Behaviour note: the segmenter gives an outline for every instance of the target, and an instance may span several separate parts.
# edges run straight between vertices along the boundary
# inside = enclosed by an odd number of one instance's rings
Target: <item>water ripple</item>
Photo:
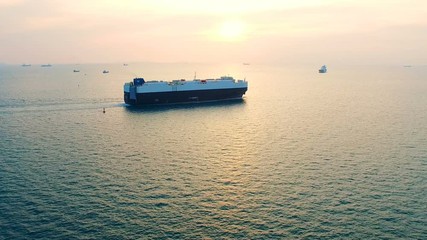
[[[398,70],[393,79],[373,71],[374,79],[356,78],[358,72],[351,69],[328,75],[329,79],[318,79],[318,75],[305,75],[277,70],[251,73],[251,89],[243,102],[144,108],[125,107],[121,102],[121,83],[110,82],[118,92],[117,97],[95,79],[88,81],[99,87],[77,96],[65,97],[54,89],[47,89],[48,97],[23,89],[36,95],[0,95],[0,238],[9,239],[217,239],[423,239],[426,235],[427,163],[426,132],[427,120],[426,83],[415,78],[402,78]],[[103,107],[108,108],[105,114],[100,111]]]

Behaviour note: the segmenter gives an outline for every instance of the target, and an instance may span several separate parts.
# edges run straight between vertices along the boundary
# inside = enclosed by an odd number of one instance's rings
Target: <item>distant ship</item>
[[[73,72],[80,72],[80,70],[75,70],[77,69],[73,70]]]
[[[326,73],[327,72],[327,68],[326,65],[324,65],[319,69],[319,73]]]
[[[20,66],[25,67],[30,67],[32,65],[30,64],[23,64]]]
[[[41,67],[51,67],[53,65],[49,64],[45,64],[41,65]]]
[[[169,81],[146,81],[142,78],[136,78],[131,82],[124,84],[124,100],[126,104],[133,105],[167,104],[176,103],[202,102],[223,100],[242,99],[248,88],[248,84],[246,80],[236,80],[232,77],[224,76],[218,79],[207,79],[205,80],[195,79],[191,81],[186,81],[185,79]]]
[[[103,73],[105,74],[110,72],[108,70],[104,70]]]

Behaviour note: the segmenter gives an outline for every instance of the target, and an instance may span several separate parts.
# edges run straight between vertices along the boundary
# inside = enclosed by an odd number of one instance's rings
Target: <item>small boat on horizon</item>
[[[45,64],[41,65],[41,67],[51,67],[53,65],[49,64]]]
[[[77,69],[73,70],[73,72],[80,72],[80,70],[75,70]]]
[[[326,65],[324,65],[319,69],[319,73],[326,73],[327,72],[327,68]]]
[[[30,67],[32,65],[30,64],[23,64],[20,66],[25,67]]]

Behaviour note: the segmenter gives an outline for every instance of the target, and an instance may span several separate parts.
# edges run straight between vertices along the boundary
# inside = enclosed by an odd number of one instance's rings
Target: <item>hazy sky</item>
[[[199,62],[310,63],[387,64],[427,64],[427,0],[421,0],[211,0],[10,0],[0,0],[0,63],[84,63],[148,61],[159,62]]]

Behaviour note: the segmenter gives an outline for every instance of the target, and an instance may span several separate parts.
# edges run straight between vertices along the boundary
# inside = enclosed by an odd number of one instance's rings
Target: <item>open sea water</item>
[[[32,66],[0,65],[0,239],[395,239],[427,239],[427,66],[330,66],[328,74],[317,74],[318,66],[296,66],[181,64],[135,63],[125,67],[121,64]],[[196,71],[197,78],[210,78],[228,75],[249,81],[249,89],[243,101],[137,108],[124,106],[122,85],[137,76],[159,80],[192,79]],[[111,73],[102,74],[104,68]]]

